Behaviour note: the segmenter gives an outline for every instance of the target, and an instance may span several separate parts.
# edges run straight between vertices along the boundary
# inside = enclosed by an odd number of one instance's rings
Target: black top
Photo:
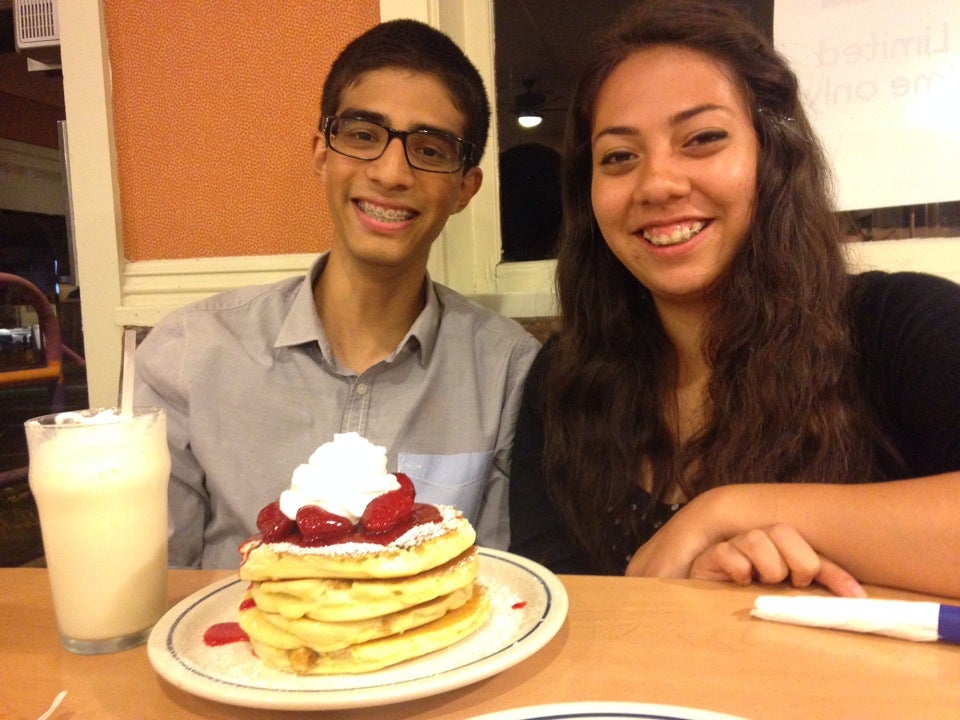
[[[901,454],[907,467],[903,478],[927,476],[960,469],[960,286],[942,278],[918,273],[886,273],[875,271],[851,276],[851,323],[867,394],[889,439]],[[528,376],[517,423],[511,467],[510,497],[511,551],[530,558],[558,573],[599,574],[599,570],[569,533],[560,512],[550,498],[540,476],[543,446],[541,382],[550,358],[550,342],[541,351]],[[610,508],[611,554],[624,570],[631,554],[679,509],[677,505],[655,505],[635,524],[643,530],[635,537],[624,520],[631,514],[643,514],[650,496],[638,487],[635,499],[625,509]]]

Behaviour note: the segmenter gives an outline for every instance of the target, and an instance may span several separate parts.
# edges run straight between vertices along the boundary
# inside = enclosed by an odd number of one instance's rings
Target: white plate
[[[624,720],[641,718],[647,720],[744,720],[746,719],[725,714],[691,708],[654,704],[611,702],[579,702],[559,704],[542,705],[497,712],[476,717],[471,720]]]
[[[203,640],[204,631],[215,623],[235,621],[246,583],[235,578],[219,581],[185,599],[168,611],[152,630],[148,643],[148,656],[157,673],[172,684],[194,695],[233,705],[269,709],[312,710],[365,707],[425,697],[468,685],[496,674],[526,659],[545,645],[557,633],[565,619],[569,603],[565,589],[556,576],[540,565],[510,553],[480,548],[480,578],[490,591],[493,609],[490,620],[475,633],[444,650],[368,674],[303,677],[267,668],[254,656],[247,641],[209,648]]]

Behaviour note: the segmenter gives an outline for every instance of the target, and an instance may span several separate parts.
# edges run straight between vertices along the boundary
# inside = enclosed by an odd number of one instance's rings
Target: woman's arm
[[[844,569],[862,581],[960,597],[960,286],[944,279],[920,274],[870,272],[851,278],[851,324],[865,388],[888,437],[901,454],[906,467],[902,477],[917,479],[849,485],[762,484],[718,487],[694,499],[636,554],[628,573],[725,578],[742,582],[755,578],[773,583],[788,577],[800,586],[815,579],[839,594],[857,594],[857,587]]]
[[[768,570],[770,550],[760,540],[753,549],[747,537],[758,530],[766,535],[784,533],[783,526],[792,530],[820,557],[821,565],[812,577],[839,594],[857,594],[843,574],[842,567],[861,582],[903,588],[938,595],[960,598],[960,471],[925,478],[854,485],[798,484],[751,484],[724,486],[706,492],[692,500],[636,553],[627,570],[628,575],[679,577],[722,575],[724,564],[738,547],[745,558],[753,552]],[[791,552],[779,552],[781,561],[790,569],[779,578],[757,574],[762,581],[779,582],[796,569],[801,582],[810,573],[809,558],[796,553],[797,543],[790,542]],[[751,574],[758,570],[754,563]]]

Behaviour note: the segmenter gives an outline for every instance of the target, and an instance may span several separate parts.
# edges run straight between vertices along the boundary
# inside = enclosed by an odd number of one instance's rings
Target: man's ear
[[[482,183],[483,174],[479,167],[473,166],[467,170],[464,174],[460,184],[457,204],[453,214],[458,213],[464,209],[480,188]]]
[[[325,138],[319,132],[313,139],[313,167],[314,173],[323,179],[324,175],[328,149],[326,145]]]

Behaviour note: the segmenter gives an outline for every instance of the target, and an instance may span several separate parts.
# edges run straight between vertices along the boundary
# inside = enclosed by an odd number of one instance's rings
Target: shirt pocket
[[[472,523],[476,523],[483,494],[484,484],[493,456],[493,451],[465,453],[448,455],[401,453],[397,456],[398,470],[409,476],[416,486],[418,502],[456,506]]]

